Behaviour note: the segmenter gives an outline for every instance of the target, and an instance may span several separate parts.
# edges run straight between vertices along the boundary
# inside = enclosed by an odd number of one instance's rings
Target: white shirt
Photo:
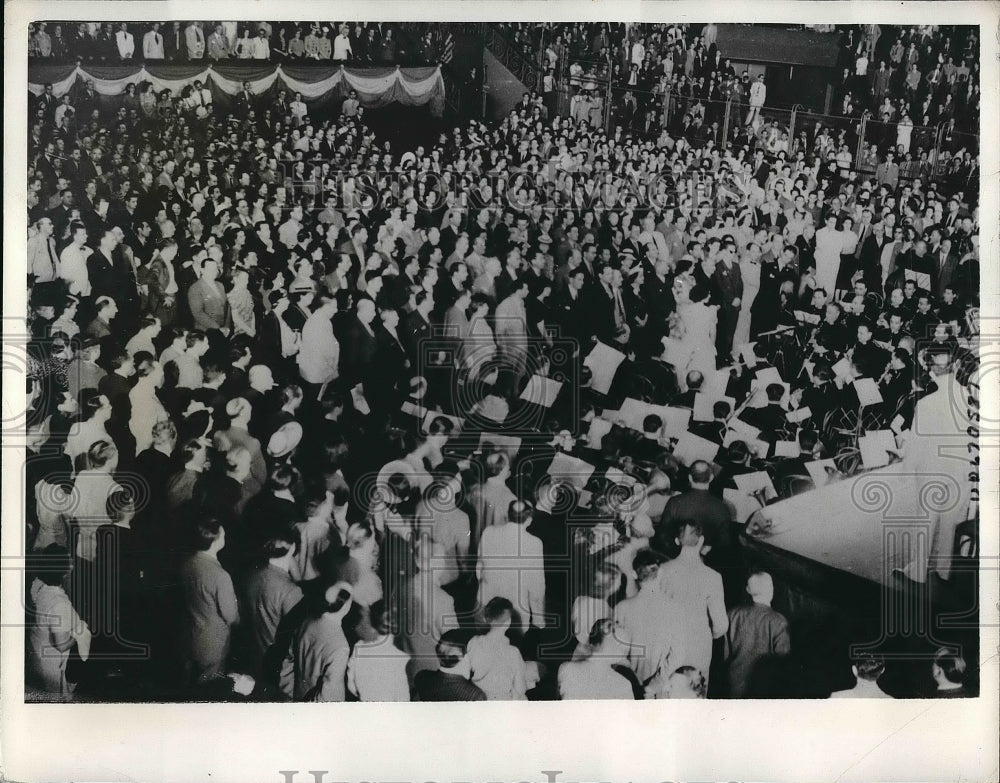
[[[632,45],[631,54],[631,63],[638,65],[642,65],[645,55],[645,46],[641,42],[637,42]]]
[[[298,364],[303,380],[309,383],[318,384],[327,383],[337,377],[340,351],[339,343],[335,337],[330,314],[324,310],[319,310],[311,315],[303,326],[301,346],[298,355]]]
[[[558,687],[561,700],[599,699],[603,700],[618,699],[631,700],[635,698],[629,680],[614,670],[606,659],[598,657],[581,661],[564,663],[558,669]]]
[[[72,244],[64,248],[60,256],[60,277],[68,283],[70,293],[79,296],[86,297],[90,295],[91,289],[86,261],[92,251],[89,247]]]
[[[333,54],[332,59],[337,60],[347,60],[352,53],[349,37],[339,33],[333,41]]]
[[[373,641],[358,641],[348,663],[347,676],[347,688],[357,695],[360,701],[375,702],[405,702],[410,700],[409,686],[406,669],[410,656],[396,647],[389,635]]]
[[[541,540],[527,532],[523,526],[515,523],[487,526],[483,531],[479,546],[480,578],[480,599],[484,606],[492,597],[505,597],[520,609],[522,626],[527,627],[529,621],[538,628],[544,627],[544,599],[543,552]]]
[[[766,97],[766,85],[760,81],[756,81],[751,85],[750,92],[750,104],[754,106],[761,106],[765,103]]]

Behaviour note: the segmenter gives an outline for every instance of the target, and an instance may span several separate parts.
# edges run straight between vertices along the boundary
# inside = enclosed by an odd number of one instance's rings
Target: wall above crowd
[[[199,81],[211,90],[214,99],[224,103],[235,99],[246,83],[254,96],[284,89],[291,96],[298,92],[310,109],[323,106],[342,99],[354,90],[361,105],[370,109],[397,103],[408,106],[428,105],[437,117],[444,111],[445,86],[440,66],[416,67],[345,67],[341,65],[321,65],[217,64],[207,67],[201,64],[50,65],[31,63],[29,67],[29,92],[36,96],[42,94],[49,83],[56,98],[71,93],[91,80],[98,96],[112,101],[125,93],[129,85],[151,84],[157,93],[167,89],[175,96],[181,95],[185,88]]]

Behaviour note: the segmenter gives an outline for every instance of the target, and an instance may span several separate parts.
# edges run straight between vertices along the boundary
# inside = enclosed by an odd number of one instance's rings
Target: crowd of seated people
[[[399,25],[389,23],[341,22],[271,22],[199,21],[161,22],[74,22],[42,21],[29,25],[29,58],[54,61],[94,63],[167,62],[213,62],[237,60],[327,61],[361,63],[437,63],[443,52],[442,40],[436,36],[426,36],[414,41],[400,31]]]
[[[904,434],[920,401],[954,379],[966,384],[978,361],[979,198],[976,189],[859,175],[813,145],[774,153],[755,134],[697,146],[667,131],[656,141],[551,115],[530,95],[500,123],[470,122],[442,134],[435,144],[404,152],[380,142],[356,112],[320,120],[262,105],[172,107],[151,123],[142,110],[90,100],[85,90],[59,99],[48,90],[31,102],[28,170],[29,412],[26,494],[29,552],[26,676],[32,698],[394,700],[824,696],[850,686],[849,661],[829,677],[797,677],[803,660],[819,654],[778,609],[773,577],[747,563],[738,538],[746,519],[730,500],[742,474],[764,471],[781,499],[817,486],[808,466],[823,456],[835,459],[820,483],[863,470],[837,422],[859,408],[856,379],[873,380],[882,398],[866,414]],[[881,684],[895,696],[961,694],[965,662],[945,655],[917,681],[894,679],[890,661]],[[856,677],[869,683],[876,669],[860,660]]]

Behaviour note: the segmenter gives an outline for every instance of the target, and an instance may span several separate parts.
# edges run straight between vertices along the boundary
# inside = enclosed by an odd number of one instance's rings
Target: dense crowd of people
[[[375,137],[353,110],[324,120],[248,96],[229,108],[175,104],[152,118],[135,107],[109,111],[80,92],[58,100],[47,90],[31,101],[28,174],[29,416],[26,502],[32,569],[28,575],[27,680],[33,699],[246,698],[316,701],[821,696],[851,688],[849,669],[799,682],[795,630],[773,604],[774,579],[747,562],[738,537],[755,508],[873,468],[859,458],[854,421],[898,436],[885,462],[914,459],[913,419],[976,376],[980,233],[977,189],[880,171],[862,178],[824,145],[772,150],[751,132],[734,142],[694,144],[667,130],[655,141],[546,113],[543,97],[530,95],[500,123],[470,122],[402,155]],[[964,695],[965,661],[953,650],[941,650],[918,682],[884,687],[895,695]],[[876,682],[893,663],[866,657],[854,661],[857,695],[882,695]],[[743,479],[766,477],[749,492]]]
[[[278,58],[293,61],[323,61],[394,64],[401,61],[435,63],[447,57],[445,36],[432,32],[415,39],[401,32],[398,24],[355,22],[256,22],[177,20],[168,22],[95,22],[41,21],[29,25],[29,58],[55,62],[114,63],[147,62],[215,62],[231,60],[267,61]]]
[[[908,178],[930,172],[938,125],[942,124],[939,171],[966,178],[977,159],[980,93],[977,34],[975,28],[930,26],[909,28],[869,25],[840,28],[838,71],[830,114],[814,122],[805,117],[801,131],[789,135],[787,105],[777,117],[767,111],[767,84],[763,73],[753,77],[745,67],[737,67],[717,43],[717,24],[642,24],[574,23],[558,24],[508,23],[504,30],[521,52],[544,70],[541,89],[546,108],[554,113],[562,83],[572,92],[571,117],[599,126],[605,123],[605,110],[610,107],[613,124],[655,136],[664,129],[673,135],[686,135],[698,144],[721,143],[726,110],[729,103],[731,140],[741,147],[745,133],[756,133],[772,150],[814,149],[817,143],[833,146],[837,155],[854,156],[863,112],[869,112],[876,125],[870,129],[871,170],[882,161],[899,167]]]

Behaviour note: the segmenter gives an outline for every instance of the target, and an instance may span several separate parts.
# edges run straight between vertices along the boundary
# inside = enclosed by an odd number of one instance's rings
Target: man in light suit
[[[523,276],[518,279],[515,290],[498,305],[495,316],[495,335],[500,354],[514,375],[516,387],[527,372],[528,354],[528,337],[526,308],[524,302],[529,292],[529,280]]]
[[[230,321],[229,304],[223,286],[218,282],[219,268],[218,262],[212,258],[206,258],[203,262],[200,278],[192,284],[188,291],[188,300],[195,328],[204,331],[215,329],[226,331],[229,327]]]
[[[37,233],[28,240],[27,247],[27,263],[29,276],[33,278],[34,283],[54,281],[58,276],[58,255],[53,237],[54,229],[53,221],[48,216],[44,216],[36,222]]]
[[[762,73],[750,87],[749,99],[750,107],[745,123],[747,125],[751,125],[756,119],[766,100],[766,86],[764,82],[764,76]]]
[[[214,30],[208,39],[207,50],[208,57],[214,61],[228,58],[230,54],[228,43],[221,24],[217,24]]]
[[[129,60],[133,58],[135,47],[133,35],[127,29],[127,24],[123,22],[120,26],[119,30],[116,35],[116,43],[119,54],[122,60]]]
[[[205,52],[205,37],[199,22],[191,21],[185,29],[185,40],[188,59],[203,59]]]
[[[165,55],[163,37],[159,30],[160,26],[159,22],[153,22],[151,30],[146,33],[143,38],[143,56],[145,60],[163,60]]]

